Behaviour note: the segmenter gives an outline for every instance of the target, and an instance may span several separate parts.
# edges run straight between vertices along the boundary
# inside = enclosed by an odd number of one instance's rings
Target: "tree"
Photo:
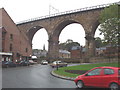
[[[95,40],[95,42],[96,48],[100,48],[102,45],[102,41],[100,37],[96,37]]]
[[[59,45],[59,49],[67,50],[66,49],[65,45],[67,44],[64,43],[60,43]]]
[[[107,44],[108,43],[104,42],[105,41],[100,38],[101,37],[96,37],[95,40],[95,44],[97,49],[98,48],[106,46]]]
[[[111,5],[110,6],[105,8],[102,12],[100,16],[100,20],[99,20],[101,24],[100,27],[101,27],[100,30],[102,34],[103,32],[104,37],[104,41],[108,43],[109,44],[114,45],[118,45],[118,43],[120,39],[120,29],[118,29],[120,24],[120,15],[118,9],[119,11],[119,5],[115,4]]]
[[[69,39],[64,43],[60,43],[59,46],[60,49],[66,50],[70,51],[71,50],[73,46],[79,46],[81,45],[77,42],[72,41],[74,40]]]

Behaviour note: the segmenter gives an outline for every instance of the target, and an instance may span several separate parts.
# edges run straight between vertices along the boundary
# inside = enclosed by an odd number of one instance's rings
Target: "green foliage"
[[[119,19],[120,15],[118,11],[119,9],[119,5],[115,4],[112,5],[108,7],[103,10],[100,17],[100,21],[101,25],[99,26],[101,26],[100,31],[103,33],[104,37],[104,41],[108,43],[109,44],[114,45],[118,45],[118,43],[120,39],[120,31],[119,27],[120,23],[120,17]]]
[[[77,42],[73,42],[73,40],[69,39],[64,43],[60,43],[59,46],[60,49],[66,50],[70,51],[73,46],[79,46],[81,45]]]
[[[102,47],[102,42],[101,38],[97,37],[96,36],[95,41],[96,48],[98,48]]]
[[[102,22],[102,23],[109,19],[116,18],[118,18],[119,14],[118,16],[118,9],[119,9],[117,4],[114,4],[110,6],[105,8],[102,12],[100,18],[100,22]]]
[[[99,37],[97,37],[95,38],[95,42],[96,48],[98,48],[103,47],[107,45],[107,43]]]

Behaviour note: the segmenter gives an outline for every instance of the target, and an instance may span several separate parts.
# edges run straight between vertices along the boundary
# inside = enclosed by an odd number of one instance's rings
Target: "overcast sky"
[[[8,13],[14,22],[17,22],[25,20],[32,18],[34,18],[42,16],[49,15],[49,13],[54,14],[52,13],[62,12],[64,11],[77,9],[87,7],[98,5],[110,3],[119,2],[119,0],[0,0],[0,8],[5,8],[5,9]],[[81,25],[77,24],[71,24],[67,26],[62,30],[59,40],[60,42],[64,42],[68,39],[72,39],[74,41],[78,42],[82,45],[84,46],[85,45],[84,34],[85,36],[84,30]],[[34,49],[39,48],[37,49],[42,49],[44,44],[45,44],[47,50],[48,48],[48,37],[46,31],[44,29],[40,29],[35,35],[32,42],[33,43],[33,47]],[[99,36],[98,32],[96,35]],[[43,37],[44,35],[44,39]],[[54,8],[56,9],[53,9]]]

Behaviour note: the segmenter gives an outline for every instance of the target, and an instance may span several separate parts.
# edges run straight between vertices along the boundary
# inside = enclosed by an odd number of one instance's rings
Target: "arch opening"
[[[55,55],[59,55],[59,58],[82,58],[82,52],[81,54],[82,50],[81,48],[84,47],[85,45],[85,33],[84,29],[81,24],[75,21],[70,20],[66,20],[68,21],[65,21],[58,25],[53,34],[53,41],[60,42],[55,46],[56,50],[53,52],[57,52],[55,51],[59,52]],[[69,55],[65,55],[71,53],[72,48],[71,46],[71,49],[64,49],[60,48],[60,44],[63,43],[67,43],[65,42],[69,39],[72,40],[75,45],[77,44],[78,48],[77,49],[79,48],[78,53],[79,51],[79,53],[78,57],[72,56],[71,54]],[[64,53],[64,54],[62,53],[67,51],[69,53]],[[79,50],[81,49],[81,51]]]
[[[95,51],[95,55],[98,56],[103,56],[103,53],[105,49],[104,46],[105,48],[103,41],[104,37],[103,33],[102,35],[99,29],[101,28],[100,25],[99,25],[95,31],[94,37],[95,39],[95,47],[96,47]]]
[[[32,48],[35,49],[39,49],[44,50],[42,49],[48,50],[48,34],[45,28],[40,28],[34,31],[35,32],[32,39]]]
[[[94,37],[97,38],[95,37],[100,37],[102,40],[104,37],[103,33],[102,35],[99,29],[101,28],[100,25],[99,25],[96,30],[95,33]]]
[[[65,42],[69,39],[73,40],[74,42],[78,42],[80,45],[85,46],[85,33],[84,29],[81,24],[77,23],[74,23],[70,24],[63,28],[60,33],[59,38],[60,43],[64,43]]]
[[[66,36],[71,36],[71,35],[78,38],[78,39],[80,39],[80,40],[77,41],[81,41],[80,37],[81,38],[80,36],[82,36],[82,38],[83,40],[82,40],[83,42],[80,44],[84,46],[85,45],[85,32],[84,29],[81,23],[78,22],[77,21],[73,21],[73,20],[67,20],[67,21],[64,21],[57,26],[57,28],[55,29],[54,34],[55,37],[58,37],[56,38],[58,41],[63,42],[63,41],[61,41],[61,38],[60,37],[61,37],[61,34],[63,36],[62,33],[66,32],[66,34],[64,35],[66,37]],[[77,36],[74,36],[74,33],[77,34]],[[69,32],[74,32],[74,33],[69,33]],[[78,35],[78,34],[80,34]],[[79,35],[81,35],[79,36]],[[65,40],[64,38],[63,38]],[[78,33],[77,32],[78,32]],[[77,37],[78,36],[78,37]],[[76,40],[75,40],[76,41]]]

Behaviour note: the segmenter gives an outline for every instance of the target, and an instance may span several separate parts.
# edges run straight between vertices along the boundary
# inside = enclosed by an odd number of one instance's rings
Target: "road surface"
[[[61,79],[59,78],[57,78],[51,75],[50,72],[54,69],[52,68],[48,65],[42,65],[39,64],[35,65],[21,67],[11,68],[6,68],[2,69],[2,88],[9,88],[7,89],[1,89],[4,90],[56,90],[57,87],[57,90],[80,90],[82,89],[77,89],[75,83],[73,81]],[[93,89],[89,88],[87,88],[85,89],[83,90],[93,90]],[[97,90],[95,88],[94,90]],[[99,90],[101,90],[100,88]]]
[[[53,69],[48,65],[43,65],[37,64],[39,65],[27,66],[23,67],[9,68],[4,68],[2,72],[2,87],[5,88],[74,88],[76,87],[73,81],[66,80],[58,78],[55,77],[50,74],[50,73]]]

